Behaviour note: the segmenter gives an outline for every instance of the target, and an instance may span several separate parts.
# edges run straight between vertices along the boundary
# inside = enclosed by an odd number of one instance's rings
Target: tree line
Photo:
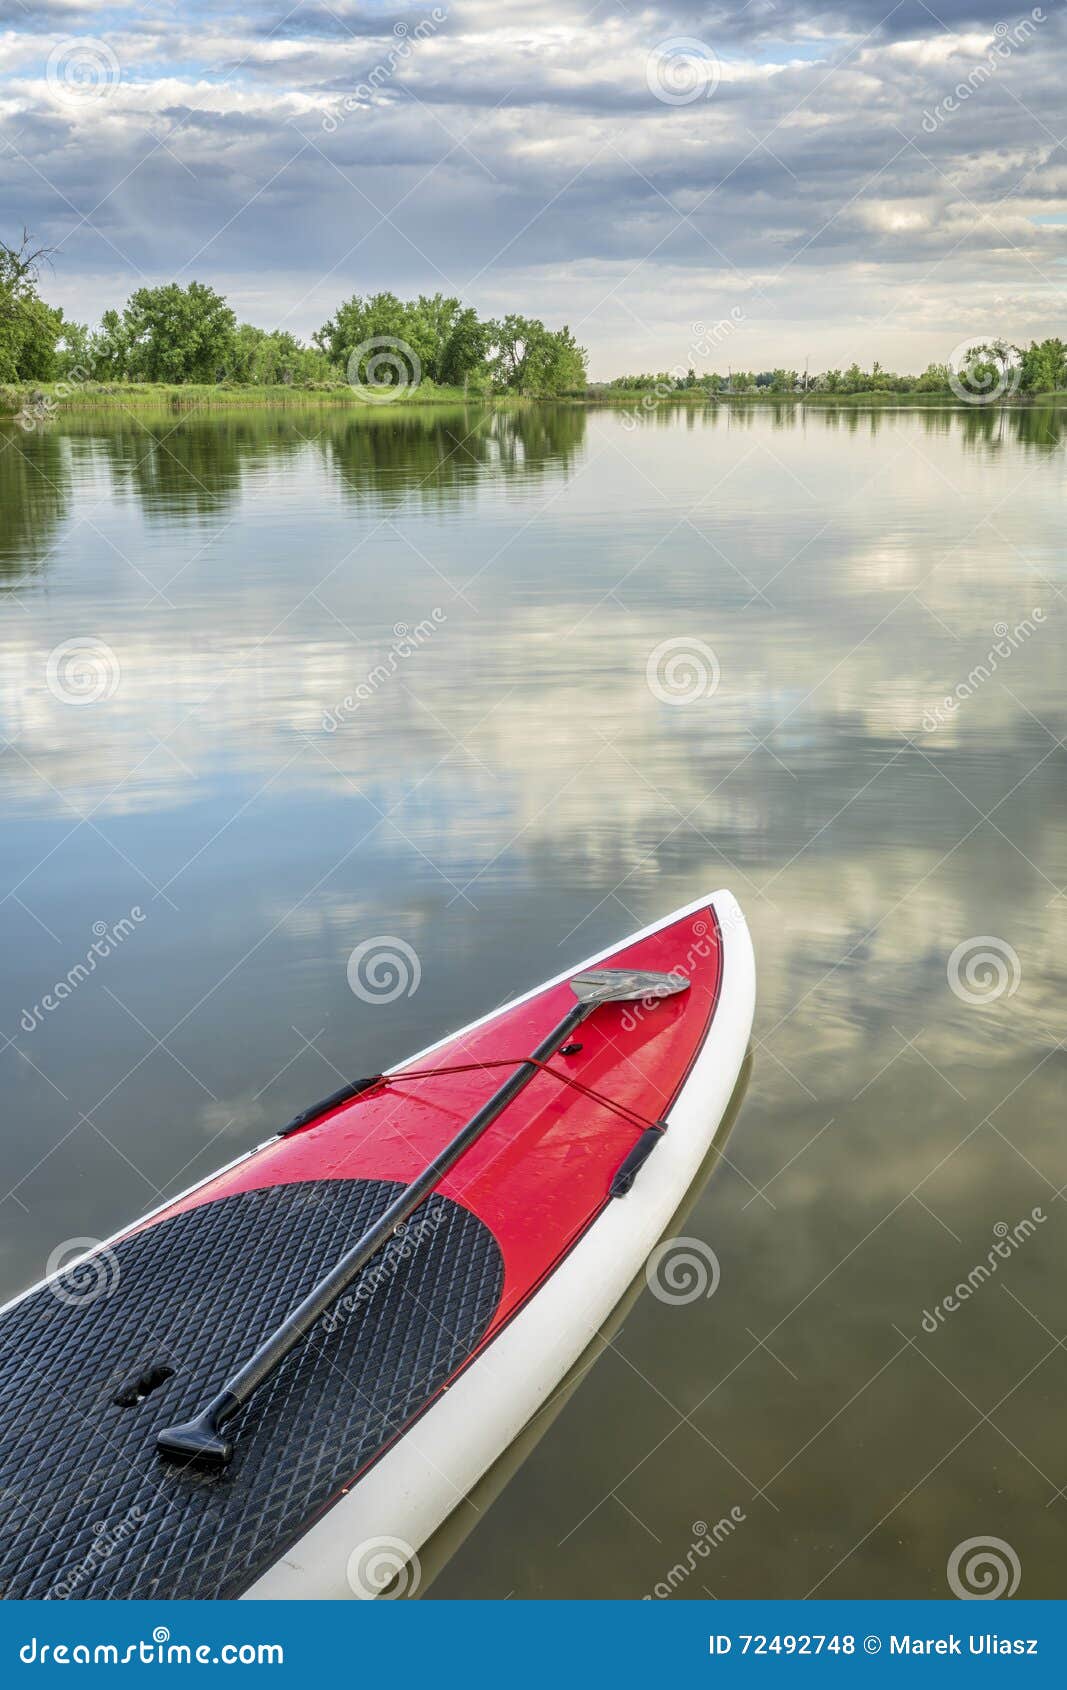
[[[868,371],[858,364],[814,374],[788,369],[698,374],[693,368],[622,376],[589,389],[586,354],[567,326],[551,331],[540,319],[514,314],[490,321],[456,298],[438,294],[405,301],[388,291],[346,299],[306,344],[285,329],[269,331],[239,320],[225,298],[205,283],[173,283],[137,289],[120,310],[108,309],[95,327],[69,320],[40,296],[40,271],[49,253],[24,234],[17,247],[0,242],[0,384],[76,380],[181,384],[284,385],[311,388],[351,384],[375,387],[430,385],[461,388],[472,394],[508,393],[532,397],[653,392],[660,398],[698,390],[711,394],[958,394],[962,385],[968,395],[1036,394],[1067,390],[1067,342],[1052,337],[1023,348],[998,340],[969,349],[963,369],[933,362],[919,375],[897,374],[875,361]]]
[[[781,368],[763,372],[732,370],[726,375],[714,372],[698,376],[693,369],[621,376],[604,385],[604,392],[654,392],[664,397],[699,390],[715,394],[776,395],[815,393],[846,396],[869,393],[954,395],[962,390],[969,396],[998,393],[1038,394],[1067,390],[1067,342],[1055,337],[1020,348],[1001,339],[971,347],[958,366],[933,362],[919,375],[894,373],[875,361],[869,371],[854,362],[848,369],[830,369],[816,374]]]
[[[552,331],[539,319],[511,313],[499,320],[483,319],[457,298],[436,294],[405,302],[389,291],[347,299],[306,344],[286,330],[266,330],[240,321],[223,296],[201,281],[136,289],[121,310],[107,309],[96,327],[66,319],[62,310],[45,304],[39,289],[41,267],[48,254],[24,235],[18,247],[0,242],[0,382],[15,383],[79,380],[181,384],[288,385],[313,388],[345,382],[372,387],[433,385],[461,387],[465,392],[550,397],[586,391],[587,355],[567,326]]]

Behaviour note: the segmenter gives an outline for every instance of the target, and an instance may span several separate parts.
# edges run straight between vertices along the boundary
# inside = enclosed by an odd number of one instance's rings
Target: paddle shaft
[[[524,1060],[472,1118],[405,1189],[224,1386],[222,1390],[188,1426],[171,1428],[158,1435],[161,1452],[183,1459],[204,1458],[224,1465],[231,1453],[227,1440],[219,1440],[220,1427],[242,1408],[327,1311],[395,1231],[435,1189],[443,1178],[540,1071],[540,1065],[554,1055],[597,1005],[578,1002],[538,1046],[530,1058]],[[198,1434],[205,1440],[205,1448],[196,1447]]]

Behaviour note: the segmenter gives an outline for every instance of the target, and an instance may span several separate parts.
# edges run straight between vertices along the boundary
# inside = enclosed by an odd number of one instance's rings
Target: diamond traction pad
[[[417,1414],[477,1346],[500,1300],[504,1264],[493,1233],[470,1211],[438,1195],[409,1222],[403,1240],[392,1240],[336,1305],[332,1332],[320,1323],[235,1421],[236,1454],[223,1475],[200,1474],[159,1459],[154,1435],[200,1408],[402,1189],[392,1182],[331,1179],[254,1190],[201,1205],[134,1234],[25,1299],[0,1319],[0,1594],[8,1598],[225,1598],[239,1595],[288,1548],[376,1453]],[[175,1372],[134,1407],[112,1401],[123,1385],[160,1361]]]

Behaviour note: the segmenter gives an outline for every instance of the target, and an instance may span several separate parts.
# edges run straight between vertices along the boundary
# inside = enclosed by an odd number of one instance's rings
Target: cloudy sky
[[[241,317],[307,335],[353,290],[454,291],[488,314],[514,309],[569,323],[590,351],[593,375],[694,364],[699,369],[880,361],[916,369],[976,334],[1023,339],[1063,331],[1067,216],[1064,0],[1017,10],[1000,0],[752,0],[744,5],[565,0],[448,0],[406,8],[361,0],[232,6],[219,1],[0,0],[0,235],[9,240],[25,225],[56,250],[46,295],[88,321],[147,280],[208,280],[229,294]]]

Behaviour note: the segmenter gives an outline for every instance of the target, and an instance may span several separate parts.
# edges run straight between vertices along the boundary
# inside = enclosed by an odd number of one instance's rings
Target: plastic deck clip
[[[610,1198],[621,1198],[629,1193],[642,1167],[666,1131],[666,1122],[657,1122],[646,1128],[626,1156],[614,1175],[609,1190]]]

